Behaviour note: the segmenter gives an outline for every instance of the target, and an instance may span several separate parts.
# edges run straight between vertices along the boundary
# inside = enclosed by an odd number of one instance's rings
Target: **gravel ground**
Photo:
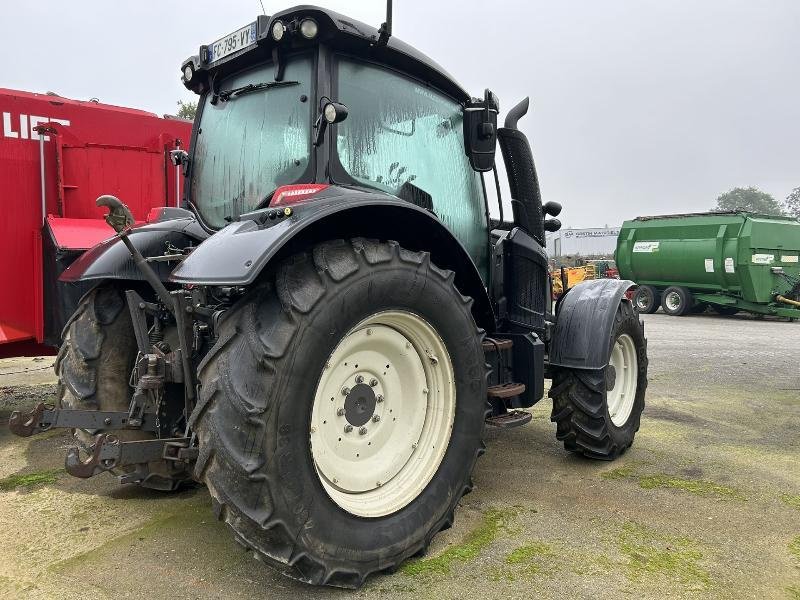
[[[533,422],[516,430],[488,432],[488,453],[477,463],[475,491],[463,499],[453,528],[437,537],[427,557],[408,564],[396,574],[374,577],[358,592],[310,588],[279,577],[246,554],[212,516],[206,491],[200,487],[172,495],[119,486],[109,475],[78,481],[63,473],[63,456],[69,440],[62,432],[21,440],[0,429],[0,598],[346,598],[381,597],[450,598],[611,597],[625,595],[640,598],[800,598],[800,393],[798,324],[738,316],[733,318],[699,315],[676,318],[658,314],[645,317],[651,362],[647,406],[641,429],[631,450],[614,463],[591,462],[568,455],[556,442],[547,399],[533,409]],[[0,422],[11,409],[53,397],[54,383],[47,358],[0,361]]]

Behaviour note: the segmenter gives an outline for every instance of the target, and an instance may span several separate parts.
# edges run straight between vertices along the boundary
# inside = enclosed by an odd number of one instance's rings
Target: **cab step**
[[[530,422],[532,418],[532,414],[524,411],[515,410],[504,413],[487,417],[485,420],[487,425],[507,429],[521,426]]]
[[[526,386],[521,383],[509,382],[507,383],[497,384],[488,387],[487,394],[489,398],[502,399],[510,398],[521,394],[526,390]]]

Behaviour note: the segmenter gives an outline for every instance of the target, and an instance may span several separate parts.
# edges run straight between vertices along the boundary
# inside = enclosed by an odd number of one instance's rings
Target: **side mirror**
[[[468,157],[473,170],[481,172],[491,171],[494,167],[497,136],[497,117],[499,109],[499,102],[495,94],[486,88],[483,101],[474,100],[464,108],[464,134],[465,152]]]
[[[337,123],[344,121],[348,115],[348,109],[344,104],[330,100],[327,96],[320,99],[320,113],[315,123],[316,137],[314,143],[315,146],[320,146],[324,140],[325,132],[328,126]]]

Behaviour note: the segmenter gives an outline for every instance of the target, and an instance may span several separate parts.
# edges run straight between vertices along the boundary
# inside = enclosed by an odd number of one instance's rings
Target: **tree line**
[[[737,187],[720,195],[716,201],[716,205],[712,210],[720,212],[737,211],[746,211],[769,215],[788,216],[800,218],[800,187],[794,188],[788,195],[783,202],[778,201],[775,197],[754,187]]]

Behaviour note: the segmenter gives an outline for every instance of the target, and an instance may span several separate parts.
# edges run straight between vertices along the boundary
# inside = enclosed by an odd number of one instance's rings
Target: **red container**
[[[152,113],[90,101],[77,101],[54,95],[37,94],[0,88],[0,209],[4,217],[0,220],[0,356],[40,353],[48,349],[40,345],[57,333],[46,329],[45,321],[47,288],[56,282],[51,280],[84,250],[113,234],[113,230],[102,219],[104,212],[95,206],[95,199],[102,194],[114,194],[129,206],[137,220],[144,220],[151,207],[177,206],[182,192],[176,188],[183,183],[169,160],[169,152],[178,146],[188,148],[192,123],[178,118],[161,118]],[[46,129],[42,140],[37,127]]]

